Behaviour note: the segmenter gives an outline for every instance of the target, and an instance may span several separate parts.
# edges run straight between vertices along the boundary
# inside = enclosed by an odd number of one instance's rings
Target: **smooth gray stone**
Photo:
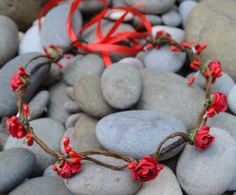
[[[185,125],[187,129],[193,128],[196,121],[198,115],[201,110],[204,103],[204,91],[197,86],[189,87],[187,84],[187,80],[177,74],[160,71],[155,70],[151,69],[144,69],[140,71],[143,83],[143,89],[141,97],[137,105],[137,108],[143,110],[150,110],[162,112],[166,113],[175,117],[182,121]]]
[[[65,186],[63,182],[63,179],[58,177],[37,177],[27,181],[20,185],[8,194],[11,195],[24,195],[22,194],[29,195],[72,195],[72,194]]]
[[[66,103],[64,102],[70,101],[70,98],[67,96],[66,91],[67,86],[65,83],[61,82],[59,82],[51,87],[49,90],[50,96],[48,110],[48,116],[64,124],[66,120],[69,116],[70,115],[68,111],[66,110],[65,109],[63,105]]]
[[[223,129],[226,131],[236,140],[236,133],[235,129],[236,125],[236,117],[234,115],[224,112],[218,114],[212,118],[209,118],[208,121],[208,125],[211,127],[215,127]]]
[[[13,75],[18,71],[18,67],[20,66],[24,66],[28,61],[37,56],[42,55],[39,53],[29,53],[27,54],[21,55],[16,57],[10,61],[1,69],[0,70],[0,81],[2,88],[2,92],[0,95],[0,117],[15,114],[17,111],[17,107],[16,103],[17,99],[17,93],[13,92],[10,86],[10,81]],[[28,101],[36,91],[42,82],[43,82],[49,71],[49,67],[50,66],[46,65],[42,67],[33,75],[32,76],[30,80],[30,85],[28,88],[26,96],[26,101]],[[29,72],[37,66],[37,64],[48,61],[47,60],[47,58],[40,58],[30,63],[31,64],[27,67],[26,71]]]
[[[145,15],[150,22],[151,22],[152,26],[159,25],[162,23],[162,20],[160,16],[154,15],[147,15],[149,14]]]
[[[123,59],[118,62],[120,63],[114,63],[117,64],[121,63],[129,65],[133,67],[138,70],[143,69],[144,67],[144,63],[143,65],[142,61],[137,58],[133,57],[126,57],[128,58],[123,58]]]
[[[80,112],[81,110],[77,102],[75,101],[71,101],[73,100],[65,102],[63,106],[64,106],[65,110],[66,110],[70,113],[72,114]]]
[[[159,174],[156,179],[153,180],[148,182],[145,182],[142,187],[140,191],[138,191],[137,195],[181,195],[183,194],[181,189],[178,183],[178,181],[176,177],[169,167],[165,166],[164,167],[164,168]]]
[[[159,49],[160,50],[154,49],[153,49],[146,51],[144,55],[143,60],[145,67],[159,70],[163,70],[169,72],[178,72],[183,66],[185,62],[186,58],[186,54],[182,52],[174,52],[169,49],[169,46],[164,46]]]
[[[131,107],[136,104],[139,99],[140,96],[142,91],[142,84],[141,77],[138,70],[131,66],[127,66],[126,64],[121,63],[117,63],[105,69],[102,75],[101,80],[101,87],[103,96],[107,103],[113,107],[119,109],[126,109]]]
[[[30,124],[34,130],[35,134],[46,143],[49,147],[54,149],[56,150],[60,150],[60,142],[64,133],[64,127],[58,122],[50,118],[42,118],[31,121]],[[26,141],[28,140],[24,139],[16,139],[10,136],[7,141],[4,149],[17,148],[26,148],[33,152],[35,154],[37,161],[37,166],[34,171],[35,174],[42,174],[43,170],[50,165],[56,161],[56,158],[54,157],[42,150],[38,144],[34,143],[33,146],[27,146]]]
[[[9,18],[5,16],[0,15],[0,27],[1,25],[0,32],[0,38],[1,42],[0,47],[0,67],[1,67],[8,61],[12,58],[13,58],[16,53],[18,46],[18,30],[16,24]]]
[[[61,152],[64,152],[64,149],[63,140],[66,136],[70,138],[70,144],[73,149],[78,152],[89,150],[100,150],[102,149],[101,146],[98,141],[95,134],[95,130],[97,122],[98,122],[97,119],[91,117],[85,114],[81,114],[80,118],[78,119],[73,127],[68,128],[64,134],[62,139],[61,142]]]
[[[36,159],[34,154],[30,151],[26,149],[18,148],[14,149],[11,149],[0,152],[0,181],[0,193],[8,192],[21,183],[26,178],[29,176],[35,167],[36,163]]]
[[[172,26],[176,27],[180,25],[181,23],[181,18],[178,12],[174,10],[170,10],[170,11],[162,15],[162,20],[164,24],[168,26]]]
[[[82,1],[79,6],[79,9],[82,13],[87,14],[92,14],[96,13],[100,11],[104,8],[104,3],[102,1],[92,0],[85,0],[87,1]]]
[[[101,85],[100,76],[96,75],[84,75],[76,82],[75,87],[74,85],[76,99],[79,106],[84,112],[94,117],[100,118],[114,112],[114,109],[104,100],[101,88]]]
[[[236,114],[236,103],[235,105],[236,99],[236,85],[234,85],[229,92],[227,98],[228,105],[231,111],[235,114]]]
[[[71,127],[74,127],[77,120],[80,118],[81,114],[82,113],[78,113],[70,115],[66,120],[65,125],[65,126],[67,129]]]
[[[30,120],[36,119],[36,118],[40,117],[43,113],[47,111],[47,107],[49,100],[49,96],[50,96],[48,91],[44,90],[39,92],[33,97],[29,104],[30,116]]]
[[[147,111],[125,111],[109,115],[100,120],[96,127],[96,135],[99,142],[105,149],[134,157],[135,158],[141,158],[146,155],[153,154],[158,146],[162,140],[172,133],[177,131],[182,132],[186,132],[186,128],[181,121],[171,116],[164,113],[159,112]],[[174,151],[170,152],[167,156],[163,156],[161,160],[165,160],[174,156],[183,148],[181,146]],[[162,146],[165,147],[178,139],[174,138]]]
[[[134,6],[136,4],[141,4],[144,6],[134,7],[137,9],[145,13],[154,14],[161,14],[166,12],[171,9],[171,8],[174,4],[175,0],[164,0],[166,1],[160,0],[125,0],[128,5],[130,6]]]
[[[52,166],[54,165],[52,165],[48,166],[45,170],[44,169],[43,176],[48,177],[50,176],[55,177],[53,176],[57,177],[58,176],[59,177],[55,171],[53,171]]]
[[[236,175],[236,142],[234,138],[229,134],[225,130],[217,128],[211,128],[210,133],[212,135],[215,137],[215,142],[207,149],[203,151],[199,151],[195,146],[190,145],[186,145],[184,150],[179,159],[177,167],[177,177],[179,182],[181,186],[187,194],[195,195],[212,194],[216,195],[221,194],[227,190],[232,183]]]
[[[236,16],[236,1],[232,0],[217,0],[217,4],[215,0],[209,0],[205,1],[202,1],[196,5],[189,15],[188,20],[186,27],[186,41],[193,41],[203,43],[207,43],[208,46],[201,55],[202,60],[205,61],[213,59],[221,62],[224,72],[228,74],[235,80],[236,78],[236,63],[235,65],[236,57],[235,53],[236,49],[235,40],[236,26],[234,25]]]
[[[72,86],[79,80],[81,76],[86,75],[101,75],[102,72],[104,68],[104,63],[102,59],[102,58],[97,55],[93,54],[90,54],[86,55],[81,57],[81,56],[76,57],[70,64],[63,69],[63,76],[64,80],[67,84]]]
[[[0,129],[0,147],[0,151],[2,151],[9,136],[10,135],[5,132],[2,132],[1,130],[3,129]]]
[[[198,2],[189,0],[187,1],[180,2],[182,3],[179,6],[179,12],[181,16],[182,19],[182,23],[185,28],[187,21],[188,17],[192,10],[197,4],[197,3]]]
[[[19,0],[21,1],[15,0],[0,0],[0,13],[1,15],[5,15],[14,20],[17,25],[21,31],[25,31],[31,26],[33,21],[39,16],[39,14],[47,0],[38,0],[34,1],[30,0]]]
[[[95,164],[87,161],[83,162],[83,168],[81,172],[70,179],[64,181],[67,188],[73,193],[83,195],[94,195],[92,194],[101,195],[123,195],[134,194],[140,188],[141,184],[131,178],[129,169],[126,169],[121,171],[117,171],[104,167]],[[124,165],[124,162],[113,158],[107,157],[95,157],[95,158],[104,162],[116,165]]]
[[[20,42],[19,47],[19,51],[18,49],[19,54],[21,54],[33,52],[39,52],[43,54],[44,54],[44,51],[42,46],[40,37],[40,33],[38,25],[35,25],[33,26],[27,30],[22,39]]]
[[[70,9],[70,4],[62,4],[55,7],[48,12],[43,23],[42,24],[41,35],[42,45],[47,48],[50,44],[56,45],[64,48],[69,46],[71,42],[67,33],[67,27],[66,29],[67,21],[67,17],[69,13]],[[74,32],[77,33],[80,29],[82,25],[82,17],[79,11],[76,11],[73,16],[72,24]]]

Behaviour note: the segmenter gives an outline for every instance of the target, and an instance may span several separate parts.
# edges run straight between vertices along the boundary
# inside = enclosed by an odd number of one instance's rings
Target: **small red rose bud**
[[[194,82],[196,78],[195,76],[191,76],[189,80],[188,81],[188,85],[191,86],[192,86],[192,85]]]
[[[23,138],[25,136],[25,132],[23,131],[18,131],[17,134],[18,139],[19,138]]]
[[[32,146],[33,144],[33,139],[31,138],[27,140],[27,144],[28,146]]]
[[[181,50],[176,46],[172,46],[171,45],[170,50],[174,52],[179,52]]]
[[[63,143],[64,143],[64,147],[67,147],[69,145],[70,141],[69,137],[65,137]]]
[[[193,60],[190,65],[190,68],[197,70],[199,69],[200,63],[198,60]]]
[[[72,157],[78,157],[78,153],[72,150],[73,151],[71,151],[67,154]]]
[[[71,164],[75,165],[79,163],[81,163],[79,162],[83,159],[80,157],[74,157],[71,162]]]
[[[214,117],[216,113],[214,108],[212,107],[210,107],[207,111],[207,117]]]
[[[52,167],[53,171],[55,171],[56,173],[57,169],[57,163],[54,163]]]
[[[160,37],[161,36],[164,34],[164,31],[158,31],[156,34],[156,36]]]
[[[66,154],[70,154],[68,153],[73,149],[69,146],[68,146],[64,148],[66,153]]]
[[[186,48],[187,48],[191,49],[192,47],[190,43],[186,42],[182,42],[181,45],[182,46]]]

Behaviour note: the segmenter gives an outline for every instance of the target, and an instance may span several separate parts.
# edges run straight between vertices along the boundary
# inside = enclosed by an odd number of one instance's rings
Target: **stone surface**
[[[98,141],[97,140],[95,133],[96,123],[97,125],[97,120],[83,113],[77,121],[74,128],[69,128],[65,133],[63,137],[64,137],[68,136],[70,139],[71,143],[70,143],[73,149],[78,152],[88,150],[101,150],[101,147]],[[64,149],[62,141],[61,144],[61,151],[64,152]]]
[[[0,32],[0,38],[1,42],[0,47],[0,67],[1,67],[15,55],[17,50],[18,44],[18,30],[16,24],[9,18],[5,16],[2,16],[0,15],[0,27],[1,25]],[[3,3],[2,4],[0,0],[0,13],[1,15],[1,7]]]
[[[37,118],[41,116],[46,110],[47,112],[47,107],[49,100],[49,92],[45,90],[38,92],[35,96],[30,102],[29,104],[30,116],[30,120],[36,119]]]
[[[236,97],[236,86],[235,84],[229,92],[227,98],[228,105],[231,111],[235,114],[236,114],[236,103],[235,105]]]
[[[63,70],[63,77],[65,82],[69,85],[73,86],[80,77],[84,75],[101,75],[102,72],[104,68],[104,64],[102,58],[101,58],[98,56],[93,54],[89,54],[83,57],[80,56],[76,57],[74,61],[73,61],[67,66]]]
[[[44,169],[43,176],[47,177],[50,176],[54,176],[52,177],[57,176],[58,176],[56,172],[54,170],[53,172],[52,165],[48,166],[45,170]]]
[[[0,132],[0,151],[2,151],[4,147],[9,135],[6,133],[5,132],[1,132],[1,129]]]
[[[143,60],[145,67],[155,69],[162,70],[170,72],[178,72],[183,66],[185,62],[186,58],[186,54],[182,52],[174,52],[169,49],[169,46],[164,46],[159,49],[160,50],[154,49],[153,49],[146,51],[144,55]]]
[[[33,26],[27,30],[24,36],[20,42],[19,47],[19,54],[21,54],[33,52],[37,52],[44,53],[43,48],[41,42],[39,29],[38,25],[34,25],[36,26]]]
[[[90,195],[94,194],[99,195],[103,195],[114,194],[119,195],[134,194],[140,188],[141,184],[137,182],[130,177],[130,171],[126,169],[121,171],[117,171],[106,168],[87,161],[85,161],[82,171],[77,175],[68,180],[65,180],[65,184],[70,191],[76,194],[85,195]],[[97,157],[95,158],[104,162],[114,164],[121,165],[125,164],[116,159],[112,159],[108,157],[99,158]]]
[[[164,169],[163,169],[155,180],[149,182],[145,182],[142,187],[140,191],[136,194],[139,195],[178,195],[182,195],[183,194],[179,185],[177,179],[171,169],[166,166],[164,166]]]
[[[208,149],[203,152],[198,150],[195,146],[187,145],[180,158],[178,162],[177,169],[177,177],[180,184],[184,191],[190,194],[198,195],[207,194],[221,194],[227,190],[233,181],[236,175],[236,164],[234,163],[236,160],[236,141],[227,132],[222,129],[216,128],[211,128],[210,133],[215,137],[215,141]]]
[[[162,15],[162,17],[161,17],[164,24],[168,26],[172,26],[176,27],[180,25],[181,23],[181,18],[178,12],[174,10],[170,10],[170,11]]]
[[[76,113],[80,112],[81,109],[80,108],[77,102],[75,101],[68,101],[64,103],[64,109],[70,113]]]
[[[33,153],[28,150],[20,148],[15,148],[17,149],[11,149],[0,152],[0,160],[1,158],[0,165],[0,179],[1,177],[0,184],[0,193],[8,192],[9,191],[18,185],[26,178],[29,176],[35,167],[36,163],[36,159]]]
[[[134,6],[136,4],[143,4],[143,6],[135,7],[137,9],[143,12],[151,14],[161,14],[168,11],[173,5],[175,1],[176,0],[164,0],[166,1],[158,0],[153,1],[147,0],[126,0],[126,3],[130,6]]]
[[[197,2],[195,1],[189,0],[187,1],[180,2],[182,3],[179,6],[179,12],[181,16],[182,20],[182,23],[185,28],[187,21],[188,17],[192,10],[197,4]]]
[[[55,195],[53,194],[60,195],[72,195],[72,194],[65,186],[62,179],[58,177],[37,177],[27,181],[20,185],[8,194],[11,195],[18,195],[22,194],[33,195]]]
[[[117,63],[119,64],[114,64],[105,70],[102,75],[101,80],[101,87],[103,96],[108,103],[113,107],[119,109],[124,109],[129,108],[134,105],[138,101],[141,94],[142,89],[142,85],[141,78],[139,73],[136,69],[132,67],[122,63]]]
[[[42,54],[38,53],[29,53],[27,54],[21,55],[17,57],[16,57],[7,63],[0,71],[0,82],[2,87],[1,91],[5,92],[0,94],[0,116],[12,115],[13,114],[17,112],[17,107],[16,103],[17,99],[17,93],[13,92],[10,86],[10,81],[13,75],[14,74],[18,71],[18,67],[26,64],[31,59]],[[49,70],[49,67],[50,66],[46,65],[42,67],[31,77],[30,83],[31,83],[29,87],[28,88],[26,96],[27,97],[26,102],[30,99],[47,75]],[[47,58],[40,58],[31,63],[30,64],[27,68],[26,71],[30,71],[39,63],[45,62]]]
[[[82,113],[78,113],[70,115],[66,120],[65,125],[65,126],[67,129],[71,127],[74,127],[77,120],[80,118],[81,114]]]
[[[146,110],[150,110],[162,112],[166,113],[175,117],[182,121],[185,125],[188,130],[193,127],[198,114],[200,111],[204,103],[204,93],[198,86],[190,87],[187,84],[187,80],[175,74],[151,69],[144,69],[140,71],[143,83],[143,90],[142,95],[137,106],[138,109]]]
[[[109,104],[107,104],[103,97],[101,88],[100,83],[101,83],[100,78],[100,76],[96,75],[84,75],[86,76],[81,76],[81,77],[76,83],[74,87],[75,91],[75,96],[79,106],[83,111],[92,116],[97,117],[99,118],[107,115],[115,111],[114,110]]]
[[[16,22],[16,23],[21,31],[23,31],[27,30],[27,28],[31,26],[32,22],[37,18],[43,6],[46,2],[48,0],[35,0],[37,1],[27,0],[22,1],[16,0],[10,0],[6,1],[4,0],[0,0],[0,13],[1,15],[5,15],[9,17]]]
[[[187,41],[194,41],[202,43],[207,43],[209,47],[207,47],[202,54],[202,60],[212,59],[220,61],[222,63],[223,71],[230,75],[235,81],[236,77],[236,64],[235,66],[236,56],[235,54],[236,50],[235,38],[236,28],[235,24],[236,12],[235,13],[236,6],[236,2],[233,0],[224,1],[226,0],[220,0],[215,3],[215,0],[209,0],[205,1],[202,1],[196,5],[190,14],[188,19],[186,31],[186,35]]]
[[[208,119],[208,123],[210,127],[215,127],[223,129],[229,133],[236,140],[236,133],[235,129],[236,123],[236,117],[234,115],[224,112],[225,113],[221,113],[212,118],[210,118]]]
[[[82,12],[86,14],[93,14],[100,11],[104,8],[104,4],[101,0],[100,2],[96,0],[85,0],[87,1],[82,1],[79,6],[79,10]]]
[[[142,61],[137,58],[131,57],[126,57],[128,58],[123,58],[123,59],[119,61],[119,63],[123,63],[129,65],[130,65],[136,69],[139,70],[144,68],[144,63],[143,65]]]
[[[41,38],[43,46],[47,48],[50,44],[56,45],[58,46],[65,47],[69,46],[70,42],[71,42],[67,34],[67,30],[66,26],[67,22],[67,17],[69,13],[70,9],[70,4],[62,4],[55,7],[48,12],[43,23],[42,22]],[[76,11],[73,16],[72,24],[74,32],[77,33],[80,29],[82,25],[82,19],[81,15],[79,11]]]
[[[74,89],[74,87],[67,87],[66,92],[69,97],[73,100],[75,100]]]
[[[109,115],[100,120],[96,127],[96,135],[99,142],[102,146],[108,150],[114,151],[123,154],[131,156],[135,158],[141,158],[145,155],[154,153],[159,143],[167,136],[175,131],[179,131],[186,132],[186,129],[182,122],[175,118],[171,116],[164,113],[159,112],[147,111],[125,111]],[[182,147],[180,147],[175,150],[169,153],[168,156],[163,156],[162,160],[164,160],[172,157],[180,151]],[[166,143],[163,147],[164,147],[176,140],[177,139],[173,139]]]
[[[62,82],[61,82],[54,85],[49,89],[50,97],[48,111],[48,116],[64,124],[65,120],[68,118],[69,114],[65,109],[63,105],[64,105],[65,102],[70,101],[70,98],[67,96],[66,91],[67,85]]]
[[[41,139],[51,148],[58,150],[60,149],[60,142],[64,133],[64,127],[58,122],[50,118],[42,118],[31,121],[30,124],[34,130],[35,134]],[[37,166],[34,170],[35,174],[41,174],[45,168],[55,162],[56,158],[46,153],[35,143],[34,144],[34,145],[29,147],[26,143],[26,139],[21,139],[19,140],[12,137],[9,137],[6,144],[4,149],[16,148],[20,147],[21,148],[26,148],[33,152],[35,154],[37,161]]]

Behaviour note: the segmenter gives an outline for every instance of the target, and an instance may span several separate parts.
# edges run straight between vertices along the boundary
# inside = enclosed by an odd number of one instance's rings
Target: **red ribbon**
[[[108,52],[113,52],[123,54],[131,55],[135,55],[144,47],[139,43],[138,39],[144,39],[151,34],[151,30],[152,26],[145,16],[135,9],[130,7],[126,7],[122,6],[109,9],[107,0],[100,0],[105,4],[105,8],[86,24],[82,28],[77,34],[74,33],[72,25],[72,21],[74,13],[76,12],[81,1],[82,0],[74,0],[71,6],[67,21],[67,30],[69,38],[73,42],[75,47],[89,52],[100,52],[103,58],[106,67],[112,64],[111,59]],[[135,31],[131,32],[130,31],[116,32],[116,31],[123,22],[125,18],[128,13],[132,13],[134,16],[138,17],[145,28],[147,32],[139,32]],[[116,10],[121,10],[125,13],[116,21],[112,27],[104,37],[102,33],[101,22],[105,15],[109,12],[115,11]],[[98,38],[95,42],[89,43],[81,43],[78,38],[84,31],[90,27],[97,24],[96,29],[97,38]],[[40,19],[52,8],[65,0],[51,0],[46,4],[41,13],[39,17],[39,23],[41,29],[41,23]],[[132,47],[119,44],[124,40],[128,40],[132,43]]]

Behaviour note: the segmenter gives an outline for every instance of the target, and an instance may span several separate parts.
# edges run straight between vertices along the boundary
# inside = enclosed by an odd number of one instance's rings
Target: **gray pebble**
[[[101,80],[101,86],[103,95],[106,101],[113,107],[119,109],[124,109],[129,108],[135,104],[138,101],[141,94],[142,86],[141,78],[139,73],[136,69],[132,67],[122,63],[118,63],[118,64],[113,65],[106,69],[105,70],[102,75]]]
[[[81,114],[82,113],[78,113],[70,115],[66,120],[65,125],[65,126],[67,129],[71,127],[74,127],[77,120],[80,118]]]
[[[170,10],[170,11],[162,15],[162,20],[164,24],[168,26],[172,26],[176,27],[180,25],[181,23],[181,18],[178,12],[173,10]]]
[[[80,111],[80,107],[79,107],[77,102],[75,101],[68,101],[64,103],[64,109],[68,112],[73,114],[74,113],[78,113]]]

